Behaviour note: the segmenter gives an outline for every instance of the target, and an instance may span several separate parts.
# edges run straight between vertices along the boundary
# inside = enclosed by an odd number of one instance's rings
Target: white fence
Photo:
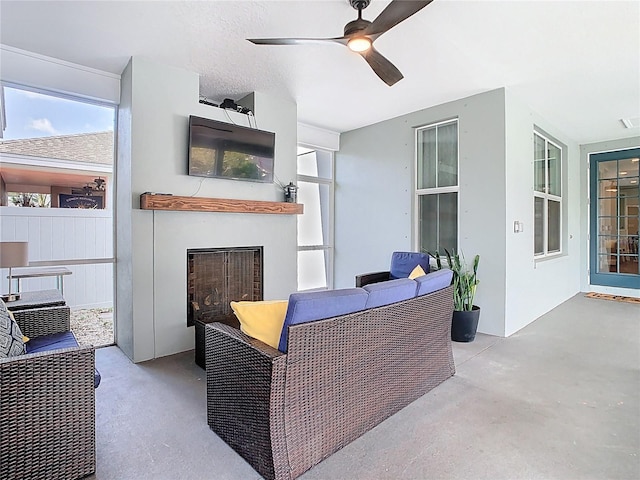
[[[59,266],[66,266],[73,274],[64,276],[64,297],[71,308],[88,308],[109,307],[113,306],[113,263],[92,263],[77,265],[65,264],[65,261],[84,261],[113,259],[113,224],[112,213],[108,210],[0,207],[0,241],[28,241],[29,262],[52,262]],[[56,288],[56,277],[22,279],[22,291],[44,290]],[[8,290],[8,269],[0,269],[0,290],[5,294]]]

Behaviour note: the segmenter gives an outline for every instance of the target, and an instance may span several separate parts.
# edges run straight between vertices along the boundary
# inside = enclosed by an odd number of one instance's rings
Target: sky
[[[6,127],[2,136],[5,140],[41,137],[106,131],[114,129],[114,108],[71,100],[64,98],[27,91],[4,86],[4,104],[6,119]]]

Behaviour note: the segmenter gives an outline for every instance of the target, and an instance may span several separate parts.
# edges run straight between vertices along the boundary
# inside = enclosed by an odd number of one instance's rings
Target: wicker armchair
[[[95,401],[94,378],[95,353],[93,346],[83,346],[30,354],[0,359],[0,479],[76,479],[95,473]],[[68,331],[70,326],[70,311],[68,306],[60,306],[18,311],[14,312],[14,316],[24,335],[33,338],[44,335]]]
[[[393,304],[327,319],[289,326],[288,353],[284,354],[228,325],[213,323],[206,325],[207,414],[209,427],[247,461],[266,479],[292,480],[455,374],[450,335],[453,306],[452,286],[441,290]]]

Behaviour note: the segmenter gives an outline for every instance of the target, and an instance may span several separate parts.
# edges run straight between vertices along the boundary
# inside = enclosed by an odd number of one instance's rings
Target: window
[[[6,193],[0,196],[0,206],[87,208],[105,209],[111,204],[107,196],[110,191],[113,173],[115,109],[113,105],[100,104],[64,95],[30,89],[10,84],[1,84],[0,89],[0,109],[4,114],[0,132],[0,172]]]
[[[64,293],[65,303],[71,307],[71,323],[87,327],[76,330],[80,342],[99,346],[113,343],[114,261],[113,182],[116,106],[69,95],[0,82],[0,156],[0,229],[4,240],[28,241],[29,261],[44,267],[65,268]],[[21,280],[23,291],[36,291],[62,287],[55,277],[32,276]]]
[[[298,223],[298,290],[327,289],[332,288],[333,284],[333,194],[334,190],[333,169],[333,152],[303,147],[298,147],[297,167],[298,195],[298,201],[304,205],[304,215],[297,215]]]
[[[562,164],[562,150],[559,146],[541,134],[534,132],[534,256],[543,257],[561,253],[562,233],[562,180],[561,176]]]
[[[447,250],[456,252],[458,243],[458,119],[421,127],[416,130],[416,178],[417,245],[420,250],[431,252]]]

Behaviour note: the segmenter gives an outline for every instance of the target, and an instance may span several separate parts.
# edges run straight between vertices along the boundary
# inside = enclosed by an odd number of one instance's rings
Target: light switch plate
[[[518,220],[514,221],[514,233],[519,233],[523,232],[523,223],[520,221],[516,221]]]

